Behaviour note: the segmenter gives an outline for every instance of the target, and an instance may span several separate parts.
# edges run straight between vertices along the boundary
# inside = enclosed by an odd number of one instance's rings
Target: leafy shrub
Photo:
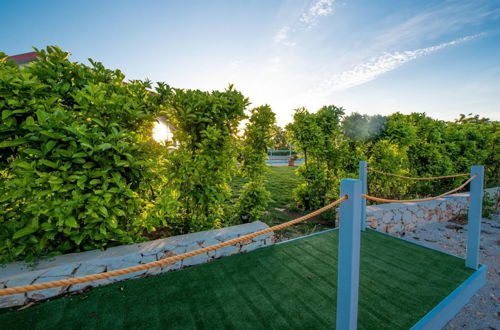
[[[270,200],[271,194],[265,187],[262,181],[251,181],[245,184],[244,184],[237,206],[237,211],[235,215],[239,216],[241,220],[241,216],[247,216],[246,222],[256,221],[261,219],[267,209]]]
[[[482,217],[491,219],[493,215],[497,214],[500,210],[500,192],[496,191],[494,193],[490,194],[491,193],[485,191],[484,193],[482,207]]]
[[[273,147],[279,150],[284,150],[289,149],[290,145],[290,144],[287,138],[286,130],[283,128],[277,125],[273,125],[272,132]],[[280,155],[277,152],[276,155]]]
[[[338,196],[338,189],[335,183],[337,180],[336,169],[338,166],[339,151],[338,146],[341,130],[340,125],[341,121],[341,117],[344,113],[343,109],[332,105],[323,107],[316,113],[310,113],[306,108],[300,108],[295,111],[293,123],[287,125],[287,131],[289,134],[289,138],[297,149],[305,156],[305,163],[297,168],[297,174],[304,178],[305,183],[299,186],[294,190],[293,195],[297,206],[306,210],[313,209],[324,206],[326,202]]]
[[[330,193],[332,186],[328,180],[326,168],[325,164],[313,163],[309,163],[307,167],[302,165],[298,167],[296,173],[304,179],[305,183],[299,185],[293,192],[293,197],[295,202],[298,207],[304,210],[313,210],[322,207],[332,197]]]
[[[166,108],[166,113],[169,120],[175,128],[174,135],[178,147],[169,153],[165,170],[166,183],[162,190],[161,200],[158,211],[163,217],[163,225],[168,227],[172,233],[183,233],[221,227],[231,216],[230,202],[231,194],[231,179],[236,170],[236,157],[237,153],[236,134],[239,122],[245,117],[244,110],[248,103],[247,99],[239,92],[230,87],[224,91],[205,92],[197,90],[175,89]]]
[[[237,204],[237,214],[240,216],[244,214],[249,215],[249,221],[259,220],[264,213],[270,200],[270,194],[266,189],[264,185],[264,175],[267,168],[265,161],[267,157],[267,151],[273,142],[272,130],[275,123],[275,115],[267,104],[256,108],[252,109],[248,124],[246,126],[242,143],[242,151],[241,172],[247,183],[243,187],[241,195]]]
[[[40,57],[37,62],[22,68],[7,60],[5,54],[0,53],[0,203],[0,263],[23,258],[29,259],[34,256],[100,248],[119,243],[129,243],[139,238],[141,231],[151,226],[146,220],[150,209],[158,164],[153,160],[162,152],[151,139],[151,131],[154,120],[160,111],[165,93],[154,95],[149,92],[150,82],[134,81],[124,84],[122,72],[105,69],[102,64],[90,60],[91,66],[69,62],[68,54],[55,47],[37,51]]]

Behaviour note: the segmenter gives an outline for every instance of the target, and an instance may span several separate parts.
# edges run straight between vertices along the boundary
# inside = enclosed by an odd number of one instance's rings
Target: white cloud
[[[303,13],[300,18],[300,22],[305,23],[309,29],[317,24],[320,17],[330,15],[333,11],[333,4],[334,0],[318,0],[310,6],[307,12]]]
[[[274,37],[274,41],[283,45],[288,46],[294,46],[297,44],[296,43],[289,40],[289,33],[290,29],[289,26],[284,26],[284,27],[277,31],[277,32]]]
[[[229,63],[231,68],[231,69],[235,70],[239,68],[240,68],[241,64],[244,61],[240,59],[236,60],[235,60]]]
[[[481,34],[456,39],[452,41],[429,47],[415,50],[390,53],[385,53],[379,57],[374,57],[363,63],[356,65],[352,69],[333,76],[322,84],[319,89],[324,93],[343,90],[366,83],[373,80],[380,75],[393,70],[408,62],[430,54],[441,49],[461,43],[475,38],[481,35]]]
[[[290,35],[299,32],[299,31],[311,28],[318,24],[320,18],[328,16],[333,13],[334,5],[334,0],[316,0],[307,10],[301,14],[299,20],[293,24],[284,26],[275,33],[274,40],[276,43],[291,47],[296,45],[296,42],[290,40]]]

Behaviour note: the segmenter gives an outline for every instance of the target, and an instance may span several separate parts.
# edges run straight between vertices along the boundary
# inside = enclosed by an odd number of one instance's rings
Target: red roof
[[[35,52],[28,52],[30,53],[26,53],[10,56],[7,57],[7,60],[12,60],[17,64],[22,64],[30,62],[35,60],[40,56]]]

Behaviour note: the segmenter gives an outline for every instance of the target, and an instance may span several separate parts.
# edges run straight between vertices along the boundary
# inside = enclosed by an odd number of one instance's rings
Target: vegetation
[[[316,113],[310,113],[307,109],[303,108],[297,109],[294,116],[294,122],[287,126],[290,141],[294,144],[299,152],[302,152],[305,158],[305,163],[297,169],[297,174],[303,178],[305,182],[294,190],[294,199],[298,206],[304,209],[315,209],[325,205],[325,202],[330,199],[335,191],[332,187],[338,187],[337,178],[334,174],[334,169],[338,164],[335,162],[338,151],[336,147],[340,133],[340,125],[341,117],[344,113],[344,109],[333,106],[325,106]]]
[[[251,115],[244,134],[242,144],[242,153],[241,172],[246,182],[242,190],[237,207],[237,213],[245,221],[250,221],[259,220],[266,210],[270,199],[270,194],[264,186],[264,175],[268,167],[265,162],[267,155],[267,151],[272,142],[272,129],[275,122],[275,115],[269,106],[265,105],[251,110]]]
[[[289,149],[290,145],[288,139],[287,140],[286,130],[283,128],[277,125],[273,125],[272,129],[272,133],[273,147],[276,149],[280,150],[284,150]]]
[[[161,200],[158,209],[159,214],[158,218],[162,220],[162,225],[168,227],[172,233],[183,233],[221,227],[230,214],[228,203],[231,197],[231,190],[230,183],[236,169],[236,158],[237,152],[236,133],[239,122],[245,117],[244,111],[249,101],[239,92],[230,87],[223,92],[215,91],[210,93],[197,90],[187,90],[175,89],[166,107],[166,113],[170,121],[175,128],[173,139],[177,142],[177,148],[167,155],[167,159],[165,184],[162,189]]]
[[[467,173],[472,165],[484,164],[486,168],[486,186],[495,186],[500,184],[500,146],[500,124],[483,118],[462,115],[455,123],[436,120],[419,113],[407,115],[396,113],[387,117],[361,115],[354,113],[349,116],[343,116],[342,109],[324,107],[316,113],[311,113],[302,108],[296,110],[293,123],[288,126],[291,139],[306,158],[306,163],[298,168],[298,174],[304,176],[306,183],[296,189],[297,206],[307,209],[308,205],[302,201],[309,199],[312,209],[321,206],[325,202],[317,198],[319,194],[338,198],[338,181],[345,177],[356,177],[360,160],[366,159],[371,167],[397,174],[419,177],[435,176],[459,173]],[[382,176],[371,172],[368,190],[375,192],[380,196],[391,198],[413,198],[443,192],[463,181],[461,178],[441,180],[417,182]],[[339,127],[337,118],[343,118]]]
[[[162,98],[149,93],[150,82],[132,81],[123,85],[123,74],[119,71],[107,70],[102,64],[91,61],[91,67],[68,61],[68,54],[54,47],[39,51],[40,59],[32,65],[22,68],[5,59],[6,55],[0,52],[0,203],[0,262],[48,254],[101,248],[118,243],[130,243],[137,239],[144,228],[150,226],[147,219],[156,183],[155,178],[161,151],[150,138],[152,126],[161,109]]]
[[[463,115],[455,122],[435,120],[421,113],[406,115],[397,112],[387,117],[353,114],[346,116],[344,109],[332,105],[323,107],[314,113],[302,108],[296,110],[293,121],[284,129],[275,126],[275,116],[268,105],[252,109],[244,134],[239,136],[238,129],[250,101],[230,85],[225,91],[207,91],[176,89],[160,83],[153,89],[149,81],[124,81],[124,75],[118,70],[108,70],[100,63],[90,60],[90,66],[68,61],[68,53],[54,46],[39,51],[39,61],[21,68],[0,54],[0,263],[49,255],[86,250],[139,241],[153,231],[169,235],[216,228],[240,222],[244,214],[251,221],[258,219],[271,223],[288,219],[290,215],[274,208],[306,211],[318,208],[337,198],[340,178],[357,177],[359,160],[367,160],[371,167],[398,174],[422,177],[468,172],[472,164],[486,165],[486,186],[500,186],[500,124],[478,116]],[[369,190],[382,197],[403,198],[437,194],[461,183],[462,178],[423,182],[413,182],[370,173]],[[291,142],[305,160],[293,176],[289,167],[267,168],[265,161],[269,147],[286,149]],[[166,146],[151,139],[153,125],[159,116],[166,116],[173,127],[175,147],[168,141]]]

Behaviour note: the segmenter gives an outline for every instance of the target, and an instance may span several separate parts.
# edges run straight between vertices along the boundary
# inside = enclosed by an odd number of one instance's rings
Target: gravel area
[[[496,214],[492,219],[483,219],[481,230],[480,263],[488,265],[488,270],[487,283],[469,302],[446,326],[445,329],[500,329],[500,214]],[[417,241],[430,247],[436,248],[465,258],[466,245],[467,225],[459,224],[451,222],[443,222],[430,224],[416,229],[414,233],[405,235],[407,239]]]

